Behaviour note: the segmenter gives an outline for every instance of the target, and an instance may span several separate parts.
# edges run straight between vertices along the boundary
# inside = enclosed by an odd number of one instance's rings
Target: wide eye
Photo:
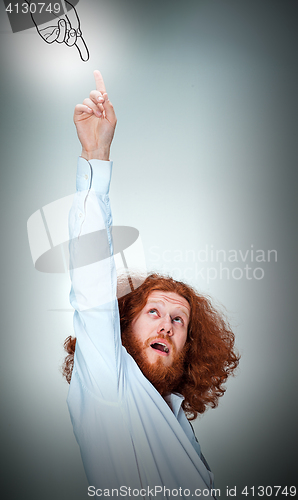
[[[182,326],[184,323],[181,317],[175,317],[174,319],[173,317],[173,322],[178,323],[180,323]]]

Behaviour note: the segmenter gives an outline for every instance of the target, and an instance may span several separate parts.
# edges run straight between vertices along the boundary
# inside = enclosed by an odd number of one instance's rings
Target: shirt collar
[[[177,418],[179,412],[183,401],[184,401],[185,398],[180,394],[178,393],[171,393],[164,397],[166,401],[170,406],[176,418]]]

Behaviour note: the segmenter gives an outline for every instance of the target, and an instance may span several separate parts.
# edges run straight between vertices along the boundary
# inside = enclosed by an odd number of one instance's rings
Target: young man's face
[[[190,312],[190,306],[187,300],[174,292],[153,291],[149,296],[146,304],[139,315],[132,323],[132,334],[139,341],[142,348],[143,355],[149,364],[161,363],[165,366],[171,366],[178,355],[182,352],[186,342]]]
[[[153,291],[149,296],[146,304],[127,330],[122,332],[122,341],[128,352],[134,359],[145,376],[162,395],[177,390],[184,373],[184,366],[185,358],[189,345],[186,341],[190,316],[190,306],[187,300],[174,292]]]

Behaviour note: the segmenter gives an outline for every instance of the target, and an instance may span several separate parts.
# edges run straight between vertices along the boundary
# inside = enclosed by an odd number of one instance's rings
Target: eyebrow
[[[189,318],[189,312],[187,308],[185,306],[181,305],[180,305],[175,306],[179,309],[180,309],[182,315],[183,314],[188,320]],[[165,306],[165,304],[162,300],[154,299],[149,299],[146,305],[155,304],[160,304],[163,306]],[[180,304],[178,300],[177,303],[178,304]],[[173,300],[169,301],[172,302],[172,301]],[[185,311],[182,310],[184,309]],[[186,311],[188,312],[185,312]]]

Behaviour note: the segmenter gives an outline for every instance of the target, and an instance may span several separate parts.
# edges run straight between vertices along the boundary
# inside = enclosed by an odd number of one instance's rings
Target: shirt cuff
[[[80,156],[78,159],[77,171],[76,184],[77,191],[83,191],[91,189],[103,195],[108,194],[109,190],[113,163],[112,161],[106,161],[94,159],[88,161]]]

